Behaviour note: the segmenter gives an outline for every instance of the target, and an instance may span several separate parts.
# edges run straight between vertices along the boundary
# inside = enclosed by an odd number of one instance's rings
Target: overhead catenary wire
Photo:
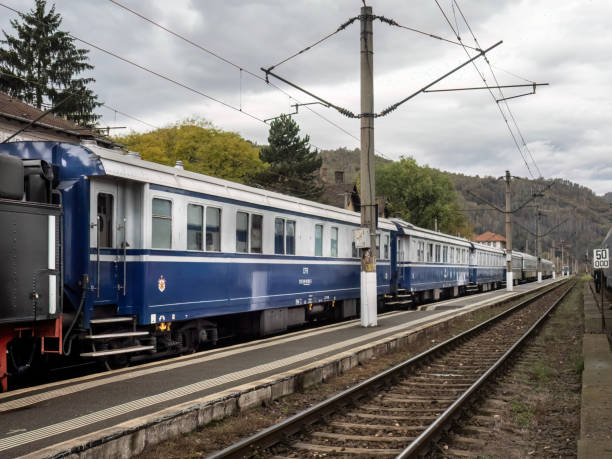
[[[499,92],[510,117],[525,149],[528,153],[540,177],[543,176],[539,167],[534,157],[525,140],[512,111],[503,93],[491,64],[486,55],[484,59],[488,66]],[[460,14],[476,45],[479,46],[478,41],[467,19],[457,1],[458,0],[453,0],[453,5],[455,5]],[[495,101],[498,106],[500,101]],[[535,93],[535,86],[534,91]]]
[[[296,98],[282,88],[267,80],[259,74],[255,73],[231,60],[193,40],[165,26],[137,11],[122,4],[115,0],[108,0],[113,4],[131,13],[154,26],[159,28],[179,39],[239,70],[240,74],[240,81],[242,84],[242,72],[267,84],[285,95],[291,100],[295,101],[298,105],[303,105],[301,101]],[[342,132],[355,140],[359,141],[358,137],[338,124],[323,115],[313,108],[306,106],[306,109],[321,119]],[[377,149],[375,153],[384,158],[391,159]],[[239,108],[242,112],[242,99]]]
[[[74,34],[68,33],[67,35],[76,40],[88,46],[104,53],[153,75],[205,98],[218,103],[228,108],[251,118],[265,124],[262,118],[252,114],[210,95],[168,76],[153,70],[143,65],[137,63],[114,52],[108,50],[100,46],[76,36]],[[1,6],[20,15],[24,15],[24,13],[3,3],[0,3]]]
[[[126,113],[116,108],[109,106],[108,104],[102,103],[102,107],[106,108],[109,110],[141,123],[154,129],[159,129],[159,127],[140,119]],[[3,75],[11,78],[15,78],[23,81],[29,84],[33,84],[45,89],[47,89],[45,85],[37,81],[32,80],[21,76],[0,71],[0,75]],[[75,92],[69,91],[65,92],[72,94]]]

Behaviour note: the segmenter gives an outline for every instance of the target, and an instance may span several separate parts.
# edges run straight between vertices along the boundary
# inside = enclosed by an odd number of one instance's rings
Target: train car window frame
[[[357,248],[354,240],[353,239],[351,246],[351,250],[352,258],[359,258],[359,252]]]
[[[206,206],[205,215],[205,247],[206,251],[217,252],[221,252],[221,231],[222,213],[222,209],[218,207],[210,206]],[[209,231],[209,228],[212,229],[214,228],[210,225],[210,218],[209,211],[217,211],[217,220],[218,226],[216,226],[216,231]],[[215,239],[215,233],[217,236]]]
[[[296,247],[296,235],[297,225],[295,220],[285,220],[285,255],[295,255]],[[292,228],[291,235],[289,229]]]
[[[242,211],[237,211],[236,214],[235,239],[235,249],[236,253],[249,253],[249,241],[250,219],[250,213]],[[246,217],[246,225],[241,224],[244,222],[239,222],[239,217],[241,218]]]
[[[156,249],[167,249],[171,250],[173,245],[173,230],[172,226],[173,216],[172,218],[174,205],[173,200],[166,197],[152,197],[151,204],[151,248]],[[156,229],[163,228],[158,225],[163,222],[169,222],[169,228],[168,239],[169,243],[168,246],[160,246],[155,240]],[[163,215],[158,213],[154,213],[154,207],[155,201],[161,201],[169,203],[169,215]],[[158,234],[158,240],[160,236],[167,236],[163,234]]]
[[[186,225],[187,233],[187,251],[204,251],[204,221],[205,213],[204,206],[200,204],[188,203],[187,206],[187,221]],[[198,236],[198,231],[193,228],[190,229],[190,225],[194,225],[197,223],[190,221],[190,210],[195,208],[199,208],[200,212],[199,225],[199,239]],[[194,246],[190,247],[190,245],[192,242],[190,236],[195,236],[195,242]]]
[[[387,234],[384,235],[383,250],[383,259],[387,260],[388,258],[389,260],[389,254],[390,236]]]
[[[314,237],[315,241],[314,240],[315,244],[314,256],[323,256],[323,236],[324,228],[323,224],[315,224],[315,233]]]
[[[433,262],[434,258],[434,244],[432,243],[427,243],[427,262]]]
[[[377,234],[376,237],[376,259],[380,259],[380,234]]]
[[[252,213],[250,220],[250,230],[249,232],[250,236],[249,253],[263,254],[263,236],[264,218],[262,214]],[[255,220],[259,220],[259,225],[258,234],[255,224]],[[258,245],[255,245],[254,242],[258,242]]]
[[[113,248],[113,234],[114,212],[114,205],[115,197],[112,193],[104,192],[98,192],[96,198],[96,210],[97,220],[97,238],[99,238],[99,244],[100,248]],[[105,211],[101,214],[101,203]],[[110,206],[110,213],[108,210]]]
[[[274,255],[284,255],[285,251],[286,223],[286,219],[279,217],[275,217],[274,222]]]
[[[442,245],[442,262],[446,264],[447,262],[448,264],[448,246],[444,245],[443,247]]]
[[[436,244],[435,247],[435,261],[436,263],[440,263],[441,261],[441,248],[440,244]]]
[[[330,256],[333,257],[338,257],[338,227],[331,227],[330,230]]]

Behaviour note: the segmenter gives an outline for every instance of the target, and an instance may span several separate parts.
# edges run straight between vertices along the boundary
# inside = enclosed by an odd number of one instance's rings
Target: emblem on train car
[[[166,287],[166,281],[163,275],[161,275],[158,280],[158,288],[160,292],[164,292]]]

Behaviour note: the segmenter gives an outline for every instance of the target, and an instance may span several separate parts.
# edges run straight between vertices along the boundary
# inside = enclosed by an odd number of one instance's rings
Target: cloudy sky
[[[502,108],[526,160],[521,155],[498,108],[488,91],[450,92],[422,94],[376,122],[376,152],[392,160],[409,154],[422,164],[472,175],[502,176],[506,169],[519,176],[561,177],[592,188],[598,195],[612,190],[612,87],[612,30],[609,26],[612,5],[606,0],[456,0],[483,49],[502,39],[504,43],[489,53],[489,60],[500,84],[523,84],[527,80],[551,84],[537,89],[537,94],[508,101],[520,134],[503,104]],[[267,67],[320,39],[360,12],[361,0],[172,0],[116,0],[122,4],[249,71],[261,76],[260,67]],[[310,97],[277,82],[286,93],[181,40],[106,0],[55,0],[57,10],[64,17],[63,28],[83,39],[263,120],[292,111],[291,103],[313,101]],[[93,48],[89,59],[94,66],[95,90],[105,105],[149,124],[145,124],[103,107],[101,124],[145,131],[191,116],[205,118],[223,130],[234,131],[261,144],[266,142],[269,126],[233,109],[132,66]],[[374,30],[375,108],[378,112],[425,85],[468,59],[462,47],[375,21]],[[359,26],[357,22],[320,45],[277,68],[279,74],[338,105],[359,113]],[[345,118],[334,110],[315,105],[312,112],[302,106],[295,118],[314,146],[325,149],[359,147],[359,120]],[[433,0],[368,0],[375,14],[391,18],[403,25],[454,40],[454,33]],[[452,88],[484,85],[475,68],[471,64],[440,83],[435,88]],[[474,46],[473,38],[451,0],[438,0],[466,45]],[[0,7],[0,28],[8,32],[14,13]],[[23,11],[32,7],[33,0],[2,0],[4,4]],[[489,68],[481,58],[476,63],[490,84],[495,84]],[[527,92],[530,88],[504,89],[505,97]]]

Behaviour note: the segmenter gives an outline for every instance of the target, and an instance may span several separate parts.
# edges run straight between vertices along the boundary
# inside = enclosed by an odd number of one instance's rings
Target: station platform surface
[[[0,394],[0,457],[15,457],[26,455],[33,457],[48,457],[70,450],[71,444],[78,446],[80,441],[91,445],[97,442],[97,436],[108,438],[111,427],[128,423],[132,431],[138,430],[138,421],[159,413],[165,414],[178,407],[186,412],[191,403],[204,398],[225,397],[228,391],[238,386],[271,378],[283,372],[294,371],[303,367],[389,337],[453,317],[469,311],[521,295],[554,282],[549,278],[540,284],[532,283],[516,286],[513,292],[499,290],[442,301],[430,305],[430,310],[395,311],[379,315],[378,327],[362,328],[358,319],[295,332],[166,360]]]
[[[612,354],[609,337],[612,332],[612,306],[604,296],[603,309],[601,302],[601,296],[595,293],[591,282],[584,282],[584,307],[585,333],[583,337],[583,346],[584,368],[582,378],[580,437],[578,444],[578,459],[607,458],[612,458]]]

